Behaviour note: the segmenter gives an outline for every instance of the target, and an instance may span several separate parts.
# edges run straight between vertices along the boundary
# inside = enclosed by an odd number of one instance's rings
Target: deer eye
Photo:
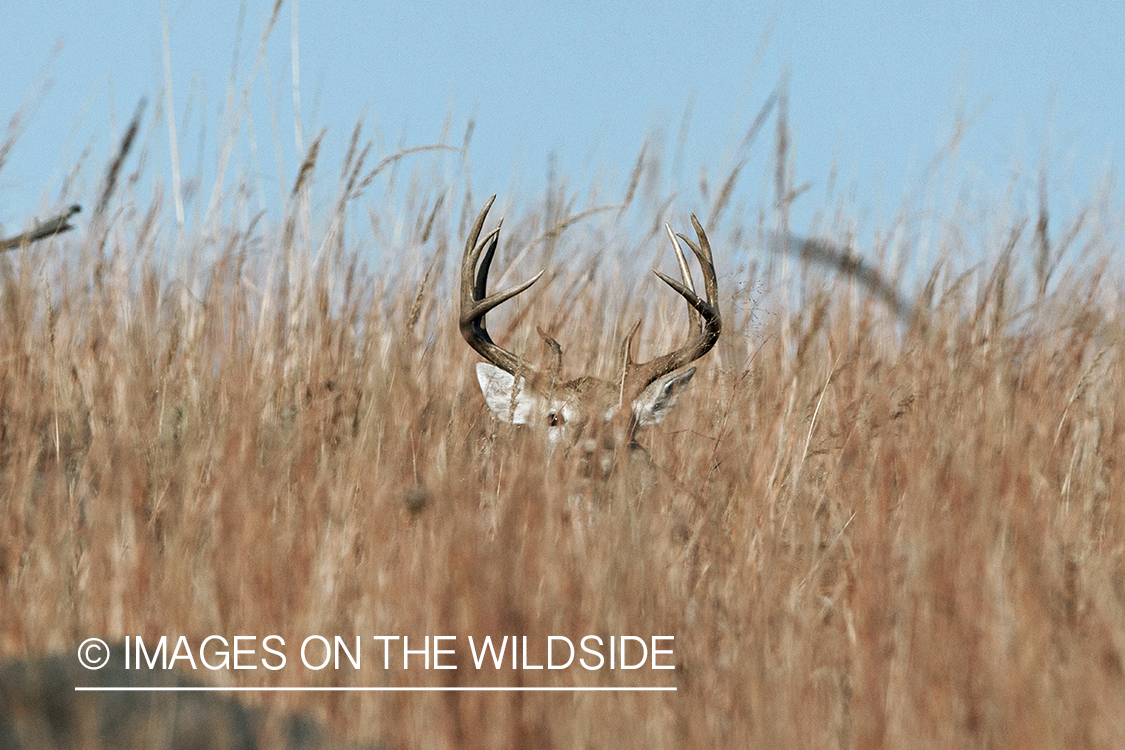
[[[565,418],[560,413],[552,411],[548,415],[547,419],[549,427],[557,427],[565,422]]]

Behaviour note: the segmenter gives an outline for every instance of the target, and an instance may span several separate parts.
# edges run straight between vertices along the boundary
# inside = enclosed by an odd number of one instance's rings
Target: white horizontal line
[[[678,689],[672,686],[650,687],[203,687],[199,686],[179,687],[170,686],[158,687],[87,687],[75,686],[75,692],[674,692]]]

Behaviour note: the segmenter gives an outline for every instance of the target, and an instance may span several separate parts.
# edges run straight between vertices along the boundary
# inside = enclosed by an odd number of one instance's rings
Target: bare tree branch
[[[72,205],[65,211],[43,222],[38,222],[35,228],[31,230],[10,238],[0,240],[0,252],[17,248],[74,229],[74,225],[70,224],[69,220],[82,209],[79,205]]]

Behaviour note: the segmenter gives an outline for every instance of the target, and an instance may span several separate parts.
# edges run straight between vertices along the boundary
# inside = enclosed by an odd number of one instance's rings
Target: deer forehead
[[[561,407],[574,414],[585,418],[600,417],[604,420],[610,420],[620,408],[620,392],[619,385],[596,377],[585,376],[563,383],[558,399]]]

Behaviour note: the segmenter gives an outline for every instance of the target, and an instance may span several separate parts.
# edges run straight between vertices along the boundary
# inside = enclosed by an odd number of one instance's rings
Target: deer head
[[[716,276],[708,239],[694,214],[691,218],[698,242],[678,234],[691,249],[701,265],[707,299],[697,296],[684,253],[669,227],[668,231],[680,265],[682,284],[655,270],[656,275],[687,301],[693,337],[682,347],[642,364],[633,360],[633,342],[640,325],[639,320],[625,337],[620,350],[618,375],[613,381],[590,376],[560,381],[562,347],[540,329],[539,333],[555,352],[554,364],[546,373],[532,366],[526,359],[494,343],[486,327],[485,314],[531,287],[544,272],[515,287],[487,295],[488,274],[498,243],[502,221],[481,240],[480,235],[495,195],[483,207],[468,236],[462,261],[459,323],[462,336],[487,361],[476,364],[478,380],[488,406],[495,416],[508,423],[528,425],[544,434],[548,445],[569,451],[580,447],[586,458],[596,457],[602,471],[609,472],[618,445],[635,450],[637,433],[645,427],[662,422],[692,378],[696,368],[682,369],[708,352],[717,341],[721,331]]]

